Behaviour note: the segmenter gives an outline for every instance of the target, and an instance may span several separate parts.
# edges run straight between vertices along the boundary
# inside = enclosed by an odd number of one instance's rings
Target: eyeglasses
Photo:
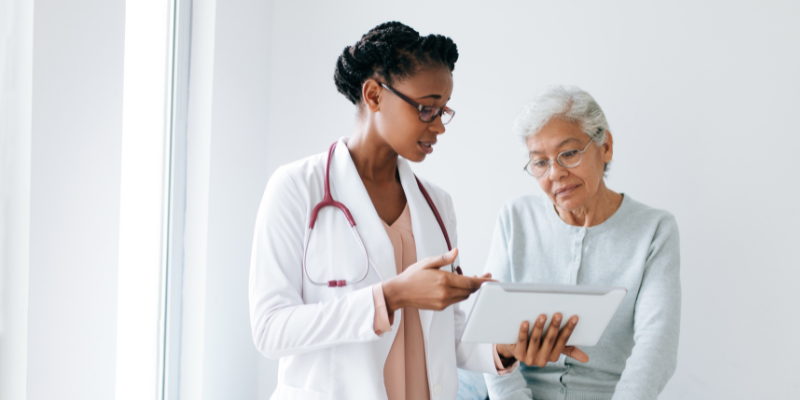
[[[560,166],[567,168],[572,168],[576,167],[581,163],[583,154],[594,140],[590,140],[586,147],[581,151],[576,149],[570,150],[566,150],[560,153],[555,160],[532,159],[526,164],[524,168],[527,173],[536,178],[539,178],[543,176],[549,171],[550,167],[554,161],[557,161]]]
[[[455,114],[455,111],[449,108],[442,109],[435,107],[422,105],[385,84],[386,83],[380,83],[382,87],[383,87],[420,111],[419,119],[424,122],[428,123],[434,121],[437,116],[441,116],[442,124],[448,124],[452,119]]]

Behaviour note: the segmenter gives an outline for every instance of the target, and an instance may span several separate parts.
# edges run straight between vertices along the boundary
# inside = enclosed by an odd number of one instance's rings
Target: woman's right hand
[[[549,362],[556,362],[562,353],[579,361],[585,363],[589,361],[588,355],[576,347],[566,345],[578,322],[578,316],[571,316],[564,328],[559,330],[562,320],[562,313],[554,313],[551,323],[546,333],[544,333],[544,325],[547,319],[546,315],[541,315],[535,320],[532,332],[528,336],[529,324],[526,320],[521,323],[517,342],[509,345],[503,344],[496,344],[497,352],[503,359],[516,359],[530,366],[544,367]]]
[[[457,255],[457,248],[436,257],[428,257],[413,264],[400,274],[382,283],[388,313],[391,313],[396,310],[408,306],[420,309],[426,309],[440,311],[453,304],[467,299],[469,295],[478,290],[483,282],[490,281],[491,274],[487,274],[481,277],[469,277],[438,269],[454,262]]]

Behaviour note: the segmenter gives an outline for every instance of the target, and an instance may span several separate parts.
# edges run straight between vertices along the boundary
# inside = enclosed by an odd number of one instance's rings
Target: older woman
[[[606,186],[604,176],[613,155],[613,139],[603,112],[591,95],[576,87],[550,87],[525,108],[516,121],[515,130],[526,145],[530,156],[524,170],[535,179],[546,196],[525,196],[512,199],[501,208],[486,268],[499,281],[557,284],[623,286],[629,291],[597,345],[583,349],[591,360],[584,364],[565,357],[542,366],[523,366],[510,375],[485,377],[490,398],[525,398],[546,399],[639,400],[656,399],[676,369],[680,314],[679,241],[677,224],[670,213],[652,208],[636,201],[628,194],[617,193]]]

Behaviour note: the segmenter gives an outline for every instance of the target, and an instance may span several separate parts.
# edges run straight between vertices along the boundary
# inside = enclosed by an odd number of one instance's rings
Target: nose
[[[567,175],[568,173],[567,169],[559,164],[557,161],[553,160],[550,165],[549,174],[549,179],[552,181],[556,181]]]
[[[434,120],[429,123],[429,130],[430,130],[438,135],[442,134],[444,133],[446,129],[443,123],[442,122],[441,116],[437,116]]]

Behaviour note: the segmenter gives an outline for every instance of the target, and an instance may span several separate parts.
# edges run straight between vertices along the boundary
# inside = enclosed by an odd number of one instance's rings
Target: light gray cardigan
[[[533,398],[539,400],[571,399],[590,400],[655,400],[674,372],[677,364],[681,298],[679,270],[679,239],[677,225],[673,216],[667,212],[647,207],[625,195],[618,211],[600,225],[588,228],[571,226],[561,220],[549,199],[535,196],[518,197],[507,202],[500,212],[485,271],[500,281],[556,284],[620,286],[627,288],[628,292],[597,346],[581,348],[591,357],[586,365],[564,356],[542,368],[524,366],[508,376],[485,377],[491,399],[518,398]]]

